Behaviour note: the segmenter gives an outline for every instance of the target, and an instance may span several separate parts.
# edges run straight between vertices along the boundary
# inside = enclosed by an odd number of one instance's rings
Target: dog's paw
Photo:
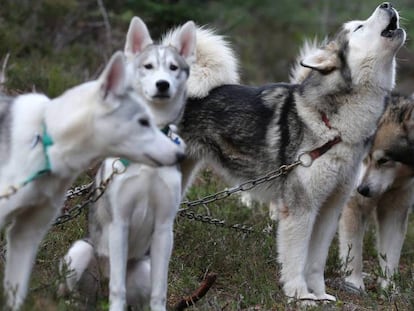
[[[318,301],[323,301],[334,302],[336,301],[336,297],[332,295],[325,293],[324,294],[318,295],[316,296]]]
[[[292,297],[288,297],[287,301],[288,301],[289,304],[297,304],[302,307],[313,307],[317,305],[317,298],[314,294],[310,293],[308,293],[300,296]]]

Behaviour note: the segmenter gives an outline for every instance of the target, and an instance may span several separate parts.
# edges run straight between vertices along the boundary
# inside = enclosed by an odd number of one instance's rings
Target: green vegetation
[[[97,0],[2,0],[0,6],[0,60],[10,53],[7,69],[6,91],[13,94],[35,89],[52,97],[57,96],[67,88],[96,77],[114,51],[123,48],[125,36],[131,16],[138,15],[147,23],[153,37],[157,38],[169,28],[190,19],[201,25],[207,24],[216,28],[231,40],[240,57],[243,82],[250,84],[259,84],[272,81],[286,81],[290,66],[304,38],[316,36],[321,39],[327,34],[332,34],[342,22],[351,19],[366,18],[380,1],[347,1],[235,0],[227,1],[171,0],[155,1],[123,0],[103,1],[104,11]],[[220,226],[177,217],[175,229],[175,246],[169,274],[169,304],[174,305],[182,296],[192,294],[206,274],[212,271],[218,275],[217,281],[204,298],[192,310],[297,310],[297,306],[287,302],[278,283],[278,270],[275,240],[276,224],[270,221],[266,207],[258,204],[252,209],[242,207],[237,196],[232,196],[228,199],[196,208],[194,212],[225,220],[229,224],[247,224],[253,226],[254,232],[250,234]],[[414,225],[411,224],[403,250],[400,275],[396,281],[400,291],[398,295],[377,290],[375,280],[378,270],[372,227],[365,241],[365,267],[372,277],[368,282],[368,294],[364,296],[352,295],[336,289],[333,281],[327,291],[339,297],[338,303],[312,308],[316,310],[414,310],[414,265]],[[79,310],[76,299],[56,298],[57,270],[58,262],[72,242],[86,235],[86,222],[84,213],[79,217],[63,225],[53,228],[41,246],[32,278],[31,290],[23,311]],[[407,92],[413,92],[414,52],[413,42],[409,40],[400,55],[399,88]],[[197,178],[188,195],[192,200],[223,189],[227,186],[209,170],[205,170]],[[404,18],[402,24],[408,29],[408,39],[414,37],[414,3],[410,0],[401,0],[395,4]],[[333,242],[325,275],[330,281],[340,276],[336,241]],[[107,302],[103,300],[99,310],[107,310]],[[3,273],[4,255],[0,260],[0,273]]]

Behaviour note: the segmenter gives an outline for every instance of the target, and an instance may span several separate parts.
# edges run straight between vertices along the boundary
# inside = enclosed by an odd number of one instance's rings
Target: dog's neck
[[[95,146],[92,134],[91,111],[88,107],[82,107],[76,103],[82,102],[74,98],[67,100],[58,98],[51,101],[46,108],[44,120],[49,135],[54,143],[48,150],[50,160],[51,172],[62,177],[70,177],[75,176],[87,168],[100,157],[101,150]],[[61,116],[63,115],[64,117],[63,122]],[[84,94],[85,97],[89,94]]]

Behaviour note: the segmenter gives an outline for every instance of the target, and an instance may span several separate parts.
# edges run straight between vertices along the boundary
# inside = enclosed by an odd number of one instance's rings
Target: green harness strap
[[[48,148],[54,144],[53,140],[47,131],[46,125],[44,122],[42,125],[43,128],[43,132],[41,138],[42,147],[44,152],[45,162],[45,167],[34,173],[26,179],[23,183],[23,185],[25,185],[42,176],[52,171],[51,166],[50,159],[48,153]]]

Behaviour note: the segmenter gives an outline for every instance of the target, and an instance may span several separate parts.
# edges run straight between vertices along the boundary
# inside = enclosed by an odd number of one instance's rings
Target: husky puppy
[[[141,309],[149,305],[152,310],[166,310],[168,264],[171,255],[173,240],[173,223],[181,201],[181,173],[177,166],[158,168],[143,165],[139,162],[126,164],[127,169],[125,173],[114,178],[110,186],[101,199],[90,209],[89,222],[89,241],[82,240],[76,241],[63,260],[71,271],[75,272],[68,275],[66,282],[68,289],[72,290],[77,286],[92,301],[98,288],[97,280],[109,278],[109,292],[110,310],[124,310],[127,304]],[[186,87],[190,66],[195,58],[196,28],[193,22],[186,23],[180,30],[177,38],[168,44],[154,44],[147,28],[141,19],[134,17],[131,21],[126,39],[125,52],[129,72],[132,77],[138,95],[151,111],[159,128],[166,128],[170,123],[177,124],[182,116],[186,99]],[[111,173],[113,159],[106,159],[97,174],[97,181],[104,179]],[[86,276],[96,270],[97,264],[102,275],[92,280]],[[183,145],[176,136],[177,143]]]
[[[391,280],[394,273],[398,272],[398,265],[407,227],[409,211],[414,202],[414,164],[401,162],[401,159],[413,158],[412,146],[410,146],[410,138],[414,133],[414,99],[395,94],[387,97],[388,107],[380,122],[372,147],[364,162],[364,171],[362,179],[343,212],[339,225],[340,254],[346,270],[351,272],[344,281],[353,288],[364,290],[364,285],[362,275],[362,253],[364,232],[371,215],[375,216],[377,231],[377,245],[382,276],[379,280],[380,286],[384,288],[391,284]],[[395,149],[396,144],[401,147]]]
[[[299,64],[310,70],[301,84],[280,83],[257,87],[229,84],[224,83],[216,88],[205,88],[201,95],[189,96],[179,131],[186,143],[187,159],[181,163],[184,189],[188,186],[200,163],[207,162],[213,165],[233,184],[256,178],[298,159],[300,155],[303,165],[296,168],[287,175],[254,188],[251,193],[263,202],[275,202],[278,209],[278,251],[284,293],[290,297],[314,300],[335,300],[335,296],[325,293],[324,269],[330,243],[334,235],[342,208],[351,192],[355,181],[357,168],[367,150],[367,143],[373,135],[378,121],[384,110],[384,97],[394,87],[395,75],[395,55],[406,39],[405,31],[399,27],[399,14],[389,3],[382,3],[365,21],[351,21],[344,24],[334,37],[318,48],[314,46]],[[202,88],[204,79],[190,77],[189,84]],[[333,130],[335,134],[321,135],[321,128],[326,131]],[[210,71],[211,76],[220,77],[221,72]],[[218,49],[214,59],[220,59],[220,49]],[[209,64],[206,60],[201,66],[209,69]]]
[[[21,185],[17,192],[6,198],[0,199],[0,223],[2,227],[7,224],[7,254],[4,281],[4,285],[8,306],[15,310],[19,309],[26,295],[31,271],[39,244],[58,213],[65,197],[65,192],[78,175],[95,161],[108,156],[119,156],[138,162],[153,166],[172,165],[184,157],[183,149],[174,144],[157,129],[148,109],[129,86],[124,57],[119,51],[112,58],[98,80],[85,83],[69,90],[59,97],[52,100],[41,94],[28,94],[10,98],[1,97],[1,143],[0,190],[7,191],[10,186]]]

